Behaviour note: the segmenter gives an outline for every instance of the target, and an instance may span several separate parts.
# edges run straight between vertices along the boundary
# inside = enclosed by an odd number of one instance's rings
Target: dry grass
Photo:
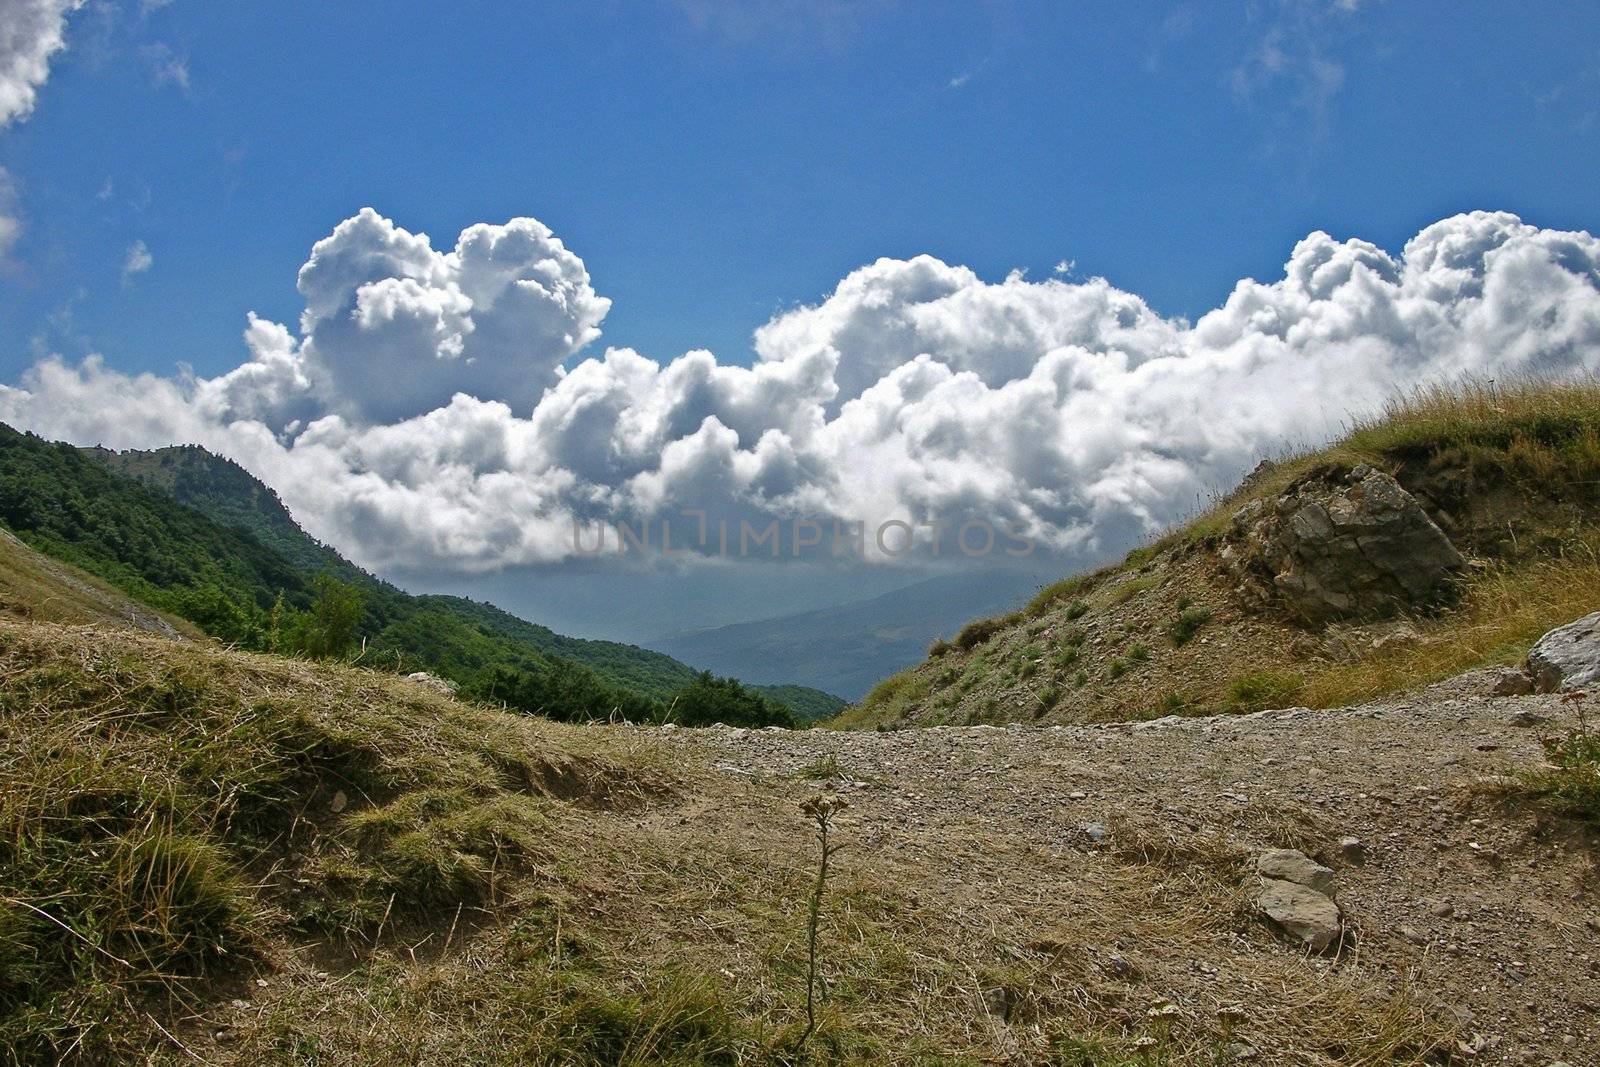
[[[442,941],[467,909],[494,904],[558,849],[557,827],[576,806],[634,806],[663,787],[659,768],[600,758],[585,732],[455,704],[394,677],[228,653],[215,648],[0,622],[0,1011],[0,1062],[121,1061],[175,1045],[186,1009],[223,983],[264,968],[295,939],[308,938],[355,957],[403,932],[432,928]]]
[[[382,675],[35,626],[0,624],[0,893],[0,951],[5,954],[0,1062],[193,1060],[259,1064],[445,1064],[1140,1063],[1145,1038],[1168,1064],[1210,1064],[1233,1035],[1302,1063],[1418,1062],[1450,1035],[1409,997],[1360,971],[1330,973],[1286,950],[1244,906],[1238,845],[1133,811],[1114,822],[1115,849],[1093,862],[1024,846],[1006,825],[954,807],[929,838],[876,848],[872,822],[841,822],[842,851],[821,922],[820,973],[828,993],[805,1058],[795,1052],[804,1001],[805,900],[813,860],[795,804],[813,774],[844,778],[860,762],[819,747],[787,773],[713,772],[718,756],[645,730],[565,727],[464,706]],[[1249,835],[1308,846],[1327,829],[1290,810],[1243,811]],[[1196,958],[1217,962],[1216,989],[1247,992],[1253,1016],[1236,1026],[1217,1013],[1224,999],[1189,968]],[[1102,968],[1115,950],[1140,968],[1137,985]]]
[[[204,640],[203,634],[190,623],[136,602],[110,585],[74,567],[41,554],[0,527],[0,615],[71,625],[90,624],[127,627],[131,625],[156,632]]]
[[[1600,601],[1600,531],[1566,543],[1554,557],[1490,566],[1466,580],[1459,605],[1438,617],[1414,621],[1421,640],[1414,645],[1375,652],[1353,663],[1327,666],[1310,676],[1294,698],[1312,707],[1333,707],[1361,703],[1385,694],[1440,681],[1473,668],[1519,662],[1541,634],[1592,611]]]

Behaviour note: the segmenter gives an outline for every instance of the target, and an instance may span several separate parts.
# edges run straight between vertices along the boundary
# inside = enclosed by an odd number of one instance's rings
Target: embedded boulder
[[[1537,641],[1527,656],[1527,673],[1531,677],[1534,690],[1540,692],[1568,692],[1587,688],[1600,682],[1600,612],[1596,612],[1547,633]]]
[[[1304,621],[1319,625],[1336,620],[1377,619],[1440,601],[1450,594],[1450,579],[1467,561],[1414,497],[1388,475],[1363,463],[1347,470],[1325,469],[1306,477],[1274,498],[1253,500],[1235,514],[1222,557],[1241,582],[1241,589],[1265,601],[1276,602]]]
[[[1342,913],[1333,898],[1336,891],[1334,872],[1298,850],[1271,850],[1258,858],[1257,865],[1260,887],[1256,896],[1257,907],[1281,930],[1298,939],[1312,952],[1322,952],[1338,942],[1342,935]]]
[[[452,681],[438,677],[427,672],[419,671],[406,676],[409,681],[444,696],[454,696],[457,691],[457,685]]]

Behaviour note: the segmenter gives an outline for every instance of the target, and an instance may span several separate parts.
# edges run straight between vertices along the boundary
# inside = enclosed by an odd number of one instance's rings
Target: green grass
[[[1253,712],[1290,706],[1304,689],[1304,681],[1300,677],[1272,671],[1250,672],[1230,682],[1227,698],[1232,710],[1239,712]]]
[[[1157,575],[1148,575],[1143,577],[1127,580],[1116,586],[1112,591],[1109,598],[1110,603],[1114,606],[1123,604],[1141,594],[1156,588],[1161,584],[1161,578]]]
[[[849,708],[825,724],[833,728],[848,729],[874,725],[879,722],[893,722],[904,718],[913,710],[919,707],[933,687],[934,677],[913,668],[892,676],[879,683],[860,703]]]
[[[1209,607],[1186,605],[1180,608],[1176,616],[1166,625],[1166,633],[1174,646],[1181,646],[1193,639],[1204,626],[1212,620],[1214,614]]]

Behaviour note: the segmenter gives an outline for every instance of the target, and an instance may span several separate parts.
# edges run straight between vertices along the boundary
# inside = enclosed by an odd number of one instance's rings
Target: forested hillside
[[[455,678],[493,665],[473,637],[477,632],[536,648],[541,654],[569,659],[588,666],[604,678],[649,695],[667,696],[692,681],[696,672],[674,657],[627,644],[570,637],[513,615],[489,603],[454,596],[426,595],[409,598],[413,607],[374,640],[375,651],[426,654],[427,669]],[[197,446],[185,445],[147,451],[94,448],[83,450],[103,466],[162,491],[225,526],[242,528],[304,569],[327,572],[383,596],[407,595],[366,573],[302,530],[274,491],[233,462]],[[796,684],[772,684],[752,687],[788,706],[803,719],[823,718],[842,710],[846,701],[818,689]]]
[[[664,715],[675,700],[680,720],[694,721],[694,709],[679,699],[701,682],[694,669],[668,656],[623,644],[566,637],[485,604],[447,596],[412,596],[366,573],[302,531],[272,491],[236,465],[195,447],[120,454],[51,443],[0,425],[0,521],[31,546],[93,574],[153,607],[190,620],[211,635],[242,648],[316,655],[348,655],[370,666],[404,672],[426,670],[481,694],[538,694],[530,710],[565,719],[611,714]],[[752,722],[787,722],[790,708],[768,699]],[[836,709],[840,702],[818,692],[801,712],[808,717]]]

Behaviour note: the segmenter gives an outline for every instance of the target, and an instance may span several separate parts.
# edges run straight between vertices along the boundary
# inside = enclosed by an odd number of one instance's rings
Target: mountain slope
[[[758,682],[785,679],[859,699],[881,678],[921,659],[931,641],[972,616],[973,612],[1002,611],[1026,600],[1040,584],[1036,576],[1015,569],[973,573],[965,572],[931,578],[883,595],[820,610],[662,637],[649,644],[675,657]]]
[[[84,451],[105,467],[163,491],[222,525],[244,529],[307,571],[330,573],[368,589],[370,594],[386,599],[407,595],[364,572],[302,530],[274,491],[231,461],[196,446],[177,446],[149,451],[91,448]],[[377,654],[391,649],[417,657],[430,646],[461,645],[460,623],[554,656],[584,664],[612,682],[654,697],[665,697],[690,682],[698,671],[669,655],[618,642],[569,637],[506,612],[493,605],[461,597],[434,594],[411,597],[420,612],[394,623],[374,640]],[[796,684],[797,678],[780,674],[764,679],[773,684],[753,686],[809,719],[829,716],[842,708],[845,702],[827,693]],[[427,669],[453,677],[485,666],[482,656],[436,654],[423,662]],[[733,674],[707,661],[715,673]]]
[[[356,630],[363,662],[402,672],[425,670],[470,687],[499,680],[499,692],[506,692],[505,674],[546,675],[568,661],[594,674],[595,684],[564,674],[563,692],[596,708],[622,706],[628,693],[650,701],[668,701],[696,683],[699,672],[668,656],[629,645],[568,638],[485,605],[447,596],[412,597],[358,569],[299,529],[273,492],[237,466],[194,447],[123,455],[56,444],[0,426],[0,521],[31,547],[92,573],[137,600],[190,620],[215,637],[247,647],[270,648],[280,610],[303,613],[312,608],[319,574],[331,576],[360,590],[361,604]],[[555,714],[545,692],[538,708]]]
[[[1211,511],[1111,567],[1048,586],[1025,610],[971,622],[920,665],[885,681],[839,721],[846,726],[1024,721],[1075,722],[1354,702],[1486,664],[1513,662],[1544,630],[1594,609],[1600,590],[1600,383],[1465,386],[1407,397],[1330,448],[1266,465]],[[1380,522],[1358,513],[1370,492],[1398,494],[1396,507],[1419,509],[1415,537],[1438,537],[1447,556],[1466,557],[1431,598],[1347,618],[1328,618],[1294,600],[1318,580],[1342,581],[1363,567],[1364,532],[1325,548],[1351,552],[1319,579],[1319,561],[1260,541],[1258,527],[1302,523],[1273,536],[1308,537],[1331,530],[1327,508],[1355,522]],[[1400,554],[1401,570],[1423,565]]]
[[[87,573],[35,550],[0,527],[0,613],[16,618],[71,625],[89,625],[131,629],[174,639],[202,637],[189,621],[160,612]]]

